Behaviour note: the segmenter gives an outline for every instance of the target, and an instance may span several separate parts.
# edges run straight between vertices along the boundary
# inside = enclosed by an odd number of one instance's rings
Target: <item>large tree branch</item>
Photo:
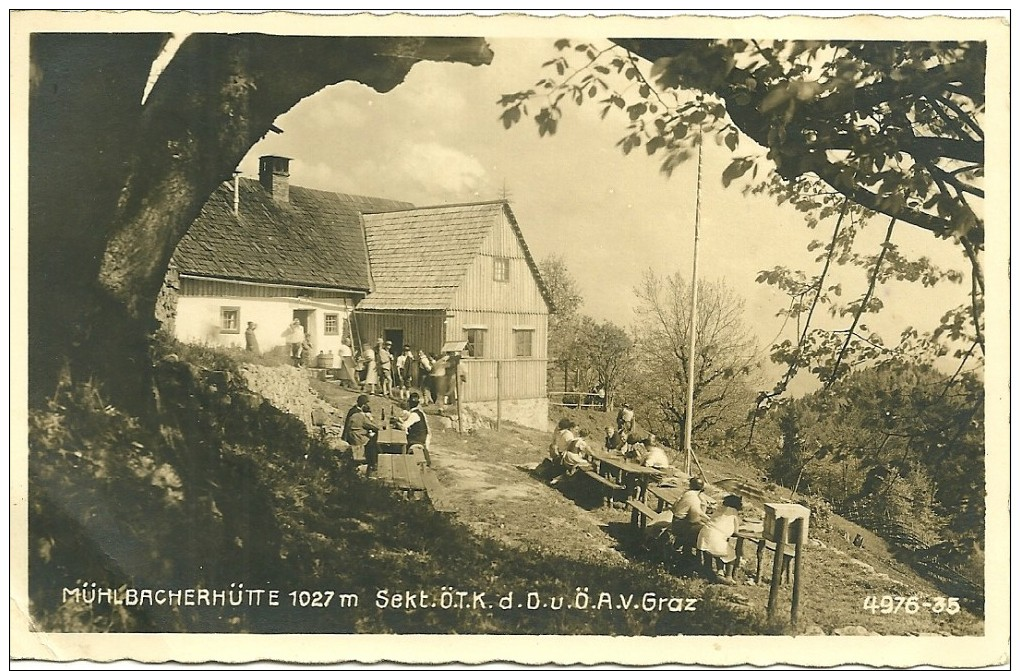
[[[251,146],[264,136],[275,119],[302,99],[330,85],[347,80],[360,81],[383,93],[401,83],[412,66],[422,60],[460,61],[477,65],[490,62],[492,54],[482,38],[372,38],[199,34],[188,37],[153,88],[142,116],[141,142],[132,158],[134,169],[112,220],[115,232],[105,251],[100,277],[104,287],[138,317],[149,313],[172,251],[216,186],[231,172]]]
[[[890,244],[891,237],[897,220],[895,217],[891,217],[879,256],[876,260],[867,290],[859,308],[855,313],[852,323],[848,330],[847,337],[834,363],[831,374],[825,385],[826,390],[838,379],[840,365],[849,347],[850,342],[858,324],[869,303],[877,283],[883,261]]]
[[[954,234],[952,222],[916,209],[911,208],[897,199],[881,196],[864,188],[845,172],[843,166],[829,161],[823,154],[811,154],[804,164],[805,172],[812,172],[849,199],[862,205],[867,208],[932,232],[941,237],[945,237]],[[964,234],[970,242],[979,247],[983,245],[983,227],[975,226]]]

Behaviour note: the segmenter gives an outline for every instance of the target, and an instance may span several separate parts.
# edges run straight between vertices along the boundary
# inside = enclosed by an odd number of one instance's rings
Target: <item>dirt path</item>
[[[432,452],[433,465],[443,489],[433,498],[437,508],[452,513],[478,533],[498,540],[512,547],[527,547],[577,558],[599,557],[602,562],[626,562],[615,549],[616,542],[606,531],[605,512],[595,513],[579,506],[560,491],[532,474],[544,449],[531,443],[519,435],[500,435],[493,432],[481,432],[461,437],[453,431],[436,434]],[[613,511],[623,520],[626,515],[620,511]]]
[[[618,519],[621,524],[630,518],[624,510],[590,512],[544,481],[533,476],[532,471],[545,456],[547,445],[543,436],[532,431],[507,429],[502,431],[474,430],[459,434],[438,416],[429,413],[429,423],[434,432],[431,450],[432,467],[441,485],[440,491],[429,493],[437,510],[451,513],[477,533],[517,548],[523,547],[581,559],[597,558],[604,563],[626,563],[626,559],[615,549],[617,541],[607,533],[607,525]],[[339,416],[354,402],[355,394],[334,384],[311,380],[312,390],[336,409]],[[374,395],[369,402],[375,410],[391,412],[389,400]]]

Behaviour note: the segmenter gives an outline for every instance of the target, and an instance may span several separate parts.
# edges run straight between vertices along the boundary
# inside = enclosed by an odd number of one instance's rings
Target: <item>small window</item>
[[[473,358],[480,358],[485,356],[485,330],[478,328],[465,329],[467,343],[466,350],[466,356]]]
[[[494,281],[503,282],[508,282],[510,278],[510,262],[508,258],[502,257],[495,257],[493,260],[493,277]]]
[[[324,328],[323,335],[339,335],[339,326],[340,322],[338,313],[324,313]]]
[[[533,357],[533,352],[532,348],[533,340],[533,330],[520,330],[514,329],[514,352],[516,357]]]
[[[220,312],[220,325],[221,333],[230,334],[235,334],[240,333],[239,327],[240,321],[240,307],[221,307]]]

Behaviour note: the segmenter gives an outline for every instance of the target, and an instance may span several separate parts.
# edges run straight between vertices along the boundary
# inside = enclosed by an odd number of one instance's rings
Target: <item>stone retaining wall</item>
[[[314,428],[313,413],[317,416],[335,416],[337,410],[317,396],[309,385],[308,370],[287,366],[270,367],[244,363],[241,367],[241,373],[249,389],[261,395],[275,407],[300,419],[310,431]],[[341,416],[337,421],[343,420]]]

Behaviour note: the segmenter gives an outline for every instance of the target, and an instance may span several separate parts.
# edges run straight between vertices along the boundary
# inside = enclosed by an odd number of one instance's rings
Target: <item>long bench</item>
[[[604,505],[610,506],[614,493],[625,490],[625,486],[608,479],[593,470],[582,470],[581,472],[585,475],[601,485],[607,490],[603,499]]]
[[[636,525],[640,529],[645,529],[649,520],[653,521],[659,518],[659,513],[643,502],[633,498],[629,498],[626,503],[632,508],[632,514],[631,523]]]

